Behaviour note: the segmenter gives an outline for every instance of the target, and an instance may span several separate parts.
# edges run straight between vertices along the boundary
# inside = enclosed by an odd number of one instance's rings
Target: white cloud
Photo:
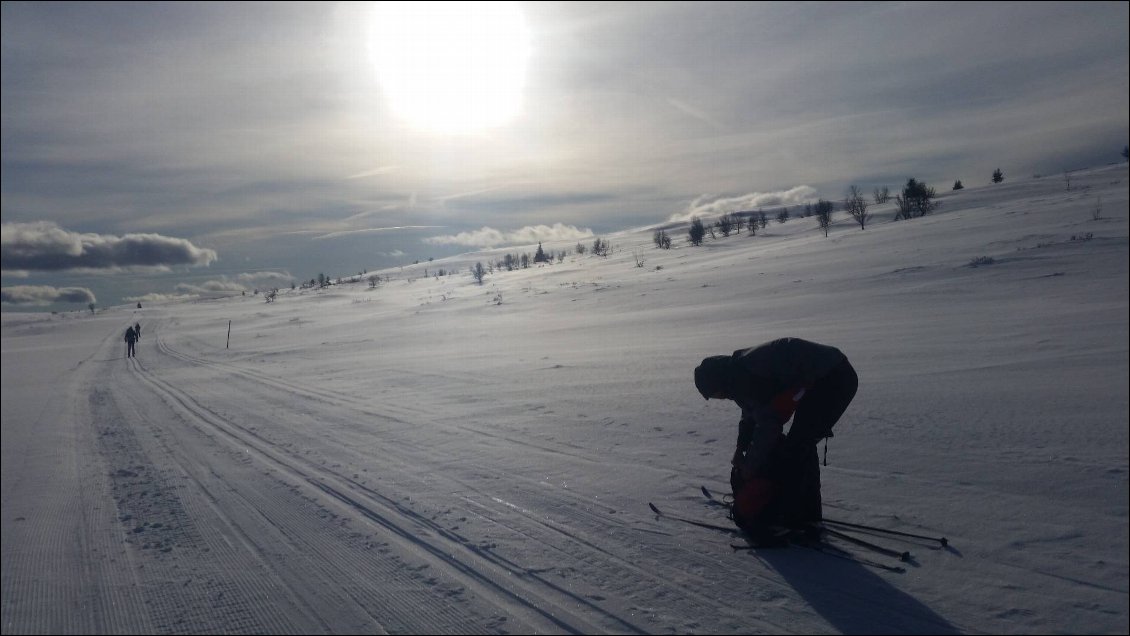
[[[0,302],[5,304],[28,305],[47,305],[58,302],[87,304],[96,302],[95,295],[88,288],[74,287],[57,288],[50,286],[12,286],[0,289]]]
[[[756,192],[730,197],[714,197],[710,195],[702,195],[689,204],[685,210],[670,217],[669,221],[687,221],[694,217],[705,218],[719,216],[728,212],[747,211],[770,206],[788,206],[802,204],[816,199],[817,190],[804,184],[782,191],[762,193]]]
[[[141,296],[125,297],[123,300],[131,303],[138,302],[145,304],[150,303],[171,302],[194,299],[199,296],[196,294],[173,294],[149,293]]]
[[[248,286],[263,288],[274,287],[289,287],[291,283],[297,279],[288,272],[266,271],[243,273],[236,276],[236,280]]]
[[[260,289],[288,287],[296,280],[289,272],[263,271],[242,273],[232,278],[225,276],[199,283],[181,283],[175,286],[179,292],[190,294],[227,293],[245,292]]]
[[[29,271],[94,270],[101,271],[138,268],[153,268],[162,269],[178,265],[198,266],[210,264],[218,258],[214,250],[197,247],[187,240],[155,234],[128,234],[121,236],[71,232],[52,222],[33,222],[29,223],[4,223],[0,228],[0,253],[4,270]]]
[[[463,245],[481,248],[509,245],[523,245],[541,242],[568,241],[593,237],[594,235],[590,229],[557,223],[552,226],[543,225],[527,226],[513,231],[504,231],[488,227],[484,227],[478,230],[451,235],[438,236],[424,239],[425,243],[437,245]]]

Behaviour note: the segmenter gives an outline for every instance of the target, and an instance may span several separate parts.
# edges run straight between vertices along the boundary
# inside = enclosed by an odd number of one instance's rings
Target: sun
[[[528,28],[518,2],[431,2],[413,1],[380,3],[376,7],[370,40],[371,54],[385,98],[395,114],[426,130],[442,133],[469,133],[506,124],[520,112],[531,45]]]

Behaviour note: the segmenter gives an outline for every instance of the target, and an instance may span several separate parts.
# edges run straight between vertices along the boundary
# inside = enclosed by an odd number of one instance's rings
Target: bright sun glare
[[[529,35],[521,9],[516,2],[413,2],[380,3],[377,7],[371,37],[371,52],[385,96],[396,115],[432,132],[465,133],[501,125],[512,119],[520,110],[530,48]]]

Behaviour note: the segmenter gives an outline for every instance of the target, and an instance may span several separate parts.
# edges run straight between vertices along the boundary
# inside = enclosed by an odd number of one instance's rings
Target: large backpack
[[[746,481],[736,467],[731,472],[731,484],[733,497],[730,508],[730,518],[743,530],[755,534],[774,525],[792,527],[821,520],[821,509],[818,454],[814,445],[791,446],[782,437],[770,455],[764,473]]]

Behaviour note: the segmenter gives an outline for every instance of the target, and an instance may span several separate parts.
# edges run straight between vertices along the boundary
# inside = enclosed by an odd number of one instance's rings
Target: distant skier
[[[138,323],[135,323],[134,327],[136,339],[137,343],[140,341],[141,329],[139,321]],[[137,348],[135,344],[135,355]]]
[[[733,520],[756,539],[768,539],[776,525],[803,529],[822,519],[817,442],[832,435],[832,429],[854,397],[858,384],[857,375],[844,354],[834,347],[795,338],[783,338],[725,356],[708,356],[695,370],[695,385],[704,398],[731,399],[742,408],[736,449],[732,458],[731,483],[734,495]],[[791,416],[794,420],[786,436],[782,429]]]
[[[127,358],[135,356],[135,344],[139,336],[132,326],[127,328],[124,339],[127,344]]]

